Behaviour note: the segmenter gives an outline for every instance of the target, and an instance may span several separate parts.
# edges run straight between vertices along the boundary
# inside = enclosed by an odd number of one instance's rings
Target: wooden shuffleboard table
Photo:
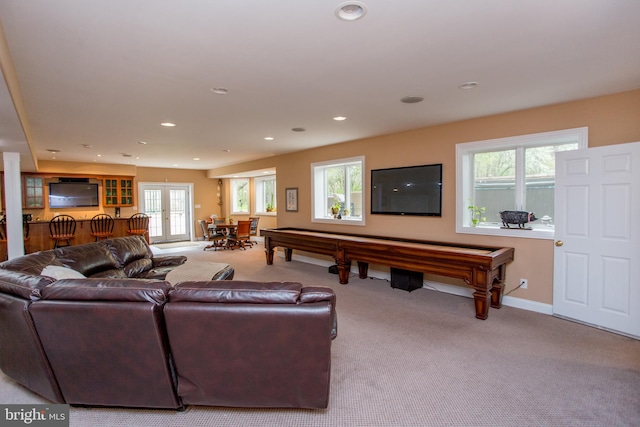
[[[332,256],[337,264],[340,284],[347,284],[352,261],[357,261],[360,278],[367,278],[369,263],[462,279],[466,283],[474,288],[474,298],[476,318],[484,320],[488,317],[489,301],[492,308],[501,308],[507,263],[514,259],[514,249],[507,247],[494,247],[442,242],[436,242],[363,235],[334,233],[292,228],[261,229],[264,239],[267,265],[272,265],[275,247],[283,247],[286,261],[291,261],[293,249]]]

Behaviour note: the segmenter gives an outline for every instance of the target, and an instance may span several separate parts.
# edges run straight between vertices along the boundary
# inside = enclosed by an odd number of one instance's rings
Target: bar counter
[[[29,221],[29,238],[25,243],[25,247],[26,253],[29,253],[46,250],[53,249],[54,241],[50,238],[49,225],[49,221]],[[95,241],[95,238],[91,234],[91,218],[87,219],[76,219],[76,230],[75,237],[71,241],[72,246]],[[128,222],[128,218],[114,218],[114,222],[113,237],[120,237],[127,236]],[[5,260],[7,251],[6,244],[2,244],[0,248],[0,260]],[[145,237],[148,243],[148,231]]]

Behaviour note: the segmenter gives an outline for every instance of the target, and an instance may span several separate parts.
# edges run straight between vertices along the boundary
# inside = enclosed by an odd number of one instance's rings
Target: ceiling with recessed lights
[[[159,0],[142,2],[126,0],[4,0],[0,2],[0,18],[10,56],[0,55],[7,85],[0,85],[0,143],[3,151],[20,151],[23,170],[35,170],[27,140],[36,159],[124,164],[151,167],[209,169],[305,149],[460,120],[640,88],[640,55],[634,54],[640,44],[640,2],[625,0],[539,0],[535,1],[475,0],[371,0],[348,2],[320,0],[291,1],[233,0]],[[14,105],[16,86],[10,79],[13,66],[23,107]]]

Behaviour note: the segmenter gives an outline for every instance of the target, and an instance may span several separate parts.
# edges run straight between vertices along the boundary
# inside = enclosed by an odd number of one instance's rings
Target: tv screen
[[[94,183],[74,183],[61,182],[57,183],[49,183],[49,204],[50,208],[85,207],[99,206],[98,189],[98,184]]]
[[[382,169],[371,170],[371,214],[404,215],[435,216],[441,216],[442,174],[442,164],[427,165]]]

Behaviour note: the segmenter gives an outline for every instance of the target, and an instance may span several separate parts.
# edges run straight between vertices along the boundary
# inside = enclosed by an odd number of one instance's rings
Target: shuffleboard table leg
[[[476,313],[475,317],[482,320],[486,320],[488,317],[488,311],[489,307],[488,300],[488,294],[486,290],[481,290],[476,288],[473,294],[475,306]]]
[[[366,279],[368,276],[368,265],[370,265],[366,262],[362,262],[358,261],[359,278],[362,279]]]
[[[506,265],[502,264],[499,268],[499,270],[496,278],[491,289],[491,307],[497,309],[501,308],[504,288],[504,284],[506,275]]]

